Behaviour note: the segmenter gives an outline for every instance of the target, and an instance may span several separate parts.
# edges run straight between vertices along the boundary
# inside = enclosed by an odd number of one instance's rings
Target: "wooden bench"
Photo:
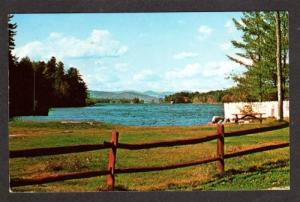
[[[238,114],[231,114],[235,116],[235,123],[238,123],[239,120],[252,119],[257,119],[261,122],[259,123],[262,123],[262,115],[266,113],[240,113]]]

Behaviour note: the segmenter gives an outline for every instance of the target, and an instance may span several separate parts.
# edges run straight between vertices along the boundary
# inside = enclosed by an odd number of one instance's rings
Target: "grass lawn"
[[[116,175],[116,189],[132,191],[167,190],[175,191],[180,190],[254,190],[275,187],[289,186],[289,148],[283,148],[225,160],[225,173],[222,177],[217,174],[215,163],[163,171],[148,172]],[[126,143],[137,143],[198,137],[210,135],[216,131],[216,126],[162,126],[150,127],[113,125],[101,123],[76,123],[12,121],[9,125],[9,144],[10,150],[27,149],[31,148],[103,143],[110,140],[112,128],[120,132],[119,142]],[[96,151],[61,155],[10,159],[9,164],[10,178],[31,178],[64,173],[107,169],[108,149]],[[132,151],[121,149],[117,151],[117,159],[116,168],[146,166],[165,165],[190,161],[211,157],[216,154],[216,141],[192,145],[160,148]],[[13,188],[12,191],[21,192],[37,191],[42,192],[96,191],[106,190],[106,176],[92,178],[70,180],[39,185],[18,187]],[[225,153],[269,144],[289,141],[289,129],[285,128],[274,131],[238,137],[231,137],[225,138]],[[225,132],[271,125],[277,122],[268,120],[261,125],[256,123],[241,125],[230,124],[225,126]]]

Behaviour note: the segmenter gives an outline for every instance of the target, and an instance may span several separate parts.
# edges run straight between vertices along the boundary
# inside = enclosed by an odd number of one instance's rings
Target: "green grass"
[[[218,190],[223,191],[250,190],[267,189],[273,187],[277,188],[280,187],[289,187],[289,160],[279,160],[271,163],[266,163],[262,165],[249,167],[248,169],[243,169],[239,170],[235,169],[230,169],[226,171],[222,177],[214,176],[210,181],[200,184],[193,186],[170,187],[168,190],[179,190],[183,191],[192,190]]]
[[[289,147],[225,160],[225,176],[219,176],[214,163],[171,170],[141,173],[123,174],[116,175],[116,190],[140,190],[144,191],[153,190],[254,190],[289,185]],[[116,129],[120,132],[119,142],[126,143],[136,143],[197,137],[210,135],[216,131],[216,126],[171,126],[149,127],[113,125],[101,123],[70,123],[66,124],[58,122],[33,122],[11,121],[9,125],[10,140],[9,144],[10,150],[26,149],[30,148],[102,143],[110,140],[111,130]],[[65,173],[107,169],[108,149],[98,151],[41,157],[9,159],[10,178],[32,178]],[[117,168],[165,165],[206,158],[214,156],[216,152],[216,140],[205,143],[192,145],[132,151],[121,149],[117,151]],[[84,179],[70,180],[39,185],[18,187],[11,189],[15,191],[65,192],[70,191],[94,191],[105,190],[106,176]],[[289,141],[289,128],[269,132],[237,137],[225,138],[225,153],[278,142]],[[231,131],[277,124],[273,121],[266,121],[262,124],[226,125],[224,131]]]

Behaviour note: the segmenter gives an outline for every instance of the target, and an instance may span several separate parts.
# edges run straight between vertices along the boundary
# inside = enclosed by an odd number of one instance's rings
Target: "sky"
[[[228,88],[234,85],[233,81],[227,78],[231,73],[243,71],[243,67],[229,60],[226,55],[233,55],[239,51],[232,47],[230,40],[241,40],[241,33],[235,29],[232,18],[239,20],[242,14],[238,12],[203,12],[187,13],[175,12],[173,13],[108,13],[86,14],[16,14],[12,21],[17,23],[17,34],[15,38],[16,46],[13,53],[20,58],[28,56],[33,60],[48,60],[52,55],[64,63],[66,69],[73,67],[78,68],[89,90],[112,91],[121,91],[125,90],[144,91],[152,90],[161,92],[166,91],[176,92],[181,91],[196,91],[203,92]]]

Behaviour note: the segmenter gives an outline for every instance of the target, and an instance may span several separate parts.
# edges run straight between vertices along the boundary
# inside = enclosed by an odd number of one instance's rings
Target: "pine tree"
[[[20,115],[29,115],[33,113],[34,109],[34,78],[33,65],[31,61],[28,57],[24,57],[26,58],[22,58],[17,67],[17,72],[16,76],[17,82],[17,91],[12,92],[20,99],[15,100],[17,107],[18,113],[20,113]]]
[[[15,46],[15,42],[14,37],[16,34],[16,30],[17,26],[16,23],[11,23],[11,21],[13,17],[13,15],[9,15],[8,18],[8,26],[9,42],[9,49],[10,53],[14,48]]]
[[[236,75],[232,77],[235,82],[239,83],[239,87],[248,92],[250,100],[255,99],[259,101],[265,100],[264,99],[266,88],[264,80],[265,80],[262,70],[262,64],[263,57],[261,48],[264,35],[263,25],[264,23],[262,15],[260,12],[243,12],[242,22],[240,22],[235,19],[233,19],[235,25],[237,29],[243,31],[242,42],[232,41],[233,46],[242,50],[242,52],[236,54],[238,57],[228,56],[228,58],[246,67],[246,72],[242,76]]]
[[[245,101],[254,101],[277,100],[277,86],[276,57],[276,25],[274,17],[274,12],[244,12],[240,22],[239,20],[233,19],[235,25],[238,30],[242,31],[242,42],[236,41],[232,41],[233,46],[241,50],[241,52],[236,54],[236,56],[227,56],[232,60],[244,66],[246,70],[242,75],[233,75],[231,78],[235,81],[237,85],[236,89],[249,93],[244,97]],[[282,51],[284,67],[284,75],[281,79],[284,85],[284,92],[287,98],[288,96],[288,66],[287,62],[288,54],[288,46],[287,15],[286,11],[281,13],[283,21],[280,31],[284,37],[280,40],[282,45]]]
[[[65,81],[64,65],[62,62],[58,62],[57,66],[55,70],[54,77],[54,83],[55,95],[57,99],[56,102],[56,106],[64,106],[64,102],[65,102],[64,98],[66,97],[66,90],[67,92]]]
[[[68,92],[69,93],[68,102],[69,106],[84,106],[86,105],[87,91],[87,87],[80,74],[77,68],[72,67],[68,69],[66,76],[66,81],[69,87],[67,88],[69,89]]]
[[[11,117],[17,114],[18,108],[17,104],[17,100],[21,98],[17,95],[18,88],[17,77],[18,79],[17,72],[17,58],[11,54],[15,46],[15,42],[14,37],[16,34],[16,30],[17,26],[16,23],[12,23],[11,20],[12,22],[13,15],[9,15],[8,22],[8,26],[9,44],[9,55],[8,53],[9,61],[9,116]]]
[[[46,67],[46,63],[42,61],[38,62],[33,62],[33,64],[35,71],[35,83],[36,85],[35,89],[36,109],[36,114],[47,115],[48,113],[49,108],[51,107],[52,101],[52,94],[53,90],[52,85],[49,79],[46,79],[43,73],[45,71]]]

